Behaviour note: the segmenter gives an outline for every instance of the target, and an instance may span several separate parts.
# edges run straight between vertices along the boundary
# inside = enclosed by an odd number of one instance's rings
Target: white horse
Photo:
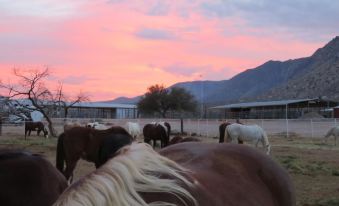
[[[135,139],[139,136],[141,135],[141,129],[139,123],[135,122],[127,122],[126,124],[126,128],[129,134]]]
[[[109,128],[109,127],[103,124],[101,124],[98,122],[94,122],[92,123],[88,123],[87,122],[86,127],[90,127],[98,130],[105,130]]]
[[[268,154],[269,156],[270,150],[270,146],[266,132],[260,127],[257,125],[245,125],[234,123],[235,124],[228,125],[225,130],[225,138],[228,142],[237,143],[238,143],[238,140],[243,141],[252,141],[255,145],[257,148],[259,141],[260,141],[265,149],[266,149],[266,154]]]
[[[337,143],[337,139],[339,136],[339,126],[338,126],[331,128],[327,133],[324,138],[325,138],[325,142],[327,142],[327,140],[330,136],[334,136],[335,144],[336,147]]]

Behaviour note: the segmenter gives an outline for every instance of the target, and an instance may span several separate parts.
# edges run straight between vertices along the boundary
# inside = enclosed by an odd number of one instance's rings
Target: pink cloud
[[[168,86],[181,81],[189,81],[196,80],[201,74],[205,79],[216,80],[227,79],[246,69],[255,67],[271,59],[280,60],[308,56],[327,41],[317,42],[303,41],[293,38],[286,38],[287,33],[271,33],[261,27],[246,27],[246,22],[239,17],[219,18],[211,18],[199,12],[199,4],[203,0],[195,1],[195,3],[166,1],[162,4],[158,0],[153,0],[147,3],[140,1],[89,1],[78,2],[67,7],[60,7],[55,12],[59,14],[72,14],[61,17],[56,16],[50,17],[29,14],[21,15],[13,13],[9,16],[0,13],[0,44],[5,52],[0,53],[0,71],[8,71],[14,65],[21,67],[48,65],[56,80],[64,80],[65,87],[69,93],[76,93],[81,90],[90,93],[93,100],[99,100],[112,99],[120,95],[133,96],[144,93],[149,85],[158,83]],[[2,79],[11,78],[5,74]]]

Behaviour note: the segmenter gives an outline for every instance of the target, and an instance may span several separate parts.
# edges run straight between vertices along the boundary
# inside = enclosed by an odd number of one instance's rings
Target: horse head
[[[48,130],[44,125],[43,131],[45,138],[46,138],[50,137],[48,135]]]

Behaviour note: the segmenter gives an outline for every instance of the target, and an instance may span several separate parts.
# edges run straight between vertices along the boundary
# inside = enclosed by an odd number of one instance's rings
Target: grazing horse
[[[169,141],[169,145],[171,145],[176,144],[181,142],[184,138],[180,136],[176,136],[174,137]]]
[[[87,122],[86,127],[93,128],[99,130],[105,130],[109,128],[110,127],[103,124],[98,123],[100,122],[95,122],[93,123],[88,123]]]
[[[327,139],[331,136],[335,137],[334,138],[335,144],[336,147],[337,143],[337,139],[339,136],[339,126],[337,126],[332,128],[327,132],[327,133],[324,138],[325,138],[325,142],[327,142]]]
[[[179,136],[176,136],[174,137],[170,140],[169,145],[178,144],[176,143],[191,142],[200,142],[201,140],[197,138],[193,137],[189,137],[183,138]]]
[[[65,123],[64,126],[64,132],[71,129],[71,128],[76,127],[81,127],[81,124],[77,122],[72,122],[74,123]]]
[[[157,139],[158,140],[160,140],[161,144],[161,148],[165,147],[168,145],[169,141],[168,129],[166,132],[165,126],[161,124],[155,123],[151,123],[153,124],[146,124],[143,129],[144,141],[145,142],[149,144],[150,144],[151,139],[153,142],[153,147],[155,148]]]
[[[56,162],[56,166],[60,172],[64,174],[67,180],[71,177],[70,181],[72,181],[73,171],[76,165],[77,161],[81,158],[90,162],[94,162],[96,167],[98,167],[103,163],[103,159],[107,159],[109,155],[116,152],[117,148],[111,147],[111,151],[109,147],[102,147],[107,142],[111,145],[121,145],[132,144],[133,139],[123,127],[114,126],[106,130],[97,130],[92,128],[82,127],[75,127],[68,130],[61,134],[58,139],[57,147]],[[120,136],[116,139],[116,134],[124,135],[125,140],[122,141]],[[64,161],[66,163],[66,167],[64,171]],[[112,139],[111,142],[105,139]]]
[[[26,152],[20,151],[0,151],[0,205],[9,206],[51,206],[56,201],[59,196],[68,186],[65,178],[51,163],[40,156]]]
[[[234,123],[229,125],[228,125],[225,130],[225,136],[227,141],[233,143],[241,141],[250,141],[254,142],[256,147],[258,146],[259,140],[262,144],[262,145],[266,150],[266,154],[270,154],[270,146],[266,132],[260,127],[257,125],[245,125]]]
[[[25,140],[28,132],[28,136],[30,136],[32,130],[33,131],[37,131],[37,135],[39,136],[41,131],[43,131],[45,138],[48,138],[48,131],[42,122],[30,122],[26,121],[25,124]]]
[[[141,131],[139,123],[135,122],[127,122],[126,125],[127,130],[131,136],[135,139],[139,136],[141,135]]]
[[[177,144],[160,150],[159,154],[148,145],[143,143],[134,143],[121,149],[115,157],[107,161],[104,165],[73,184],[59,197],[54,206],[66,206],[70,205],[93,206],[99,205],[104,206],[118,205],[149,206],[159,205],[164,206],[248,206],[296,206],[294,187],[288,173],[269,157],[250,147],[232,144],[194,143]]]

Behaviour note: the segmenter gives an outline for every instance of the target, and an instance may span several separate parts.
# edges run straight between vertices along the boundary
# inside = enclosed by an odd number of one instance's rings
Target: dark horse
[[[51,206],[56,201],[59,196],[68,186],[65,178],[51,163],[40,156],[21,151],[0,151],[0,205],[9,206]]]
[[[224,140],[226,128],[227,126],[233,124],[229,122],[223,122],[223,123],[219,125],[219,143],[222,143],[226,140]],[[238,144],[243,144],[243,141],[242,140],[238,140]],[[237,123],[239,124],[243,124],[241,123],[239,123],[241,122],[237,119]]]
[[[67,180],[71,177],[73,177],[73,171],[76,165],[77,161],[81,158],[90,162],[94,162],[97,168],[106,161],[117,150],[121,147],[132,143],[133,139],[124,128],[118,126],[114,126],[106,130],[97,130],[92,128],[84,127],[74,127],[66,131],[59,136],[57,145],[56,166],[60,172],[64,174]],[[66,163],[66,167],[64,171],[64,161]]]
[[[30,136],[32,130],[33,131],[37,131],[37,135],[39,136],[41,131],[43,131],[45,137],[48,138],[48,132],[43,123],[41,122],[32,122],[26,121],[25,124],[25,140],[28,132],[28,136]]]
[[[190,142],[170,146],[156,152],[148,145],[135,143],[120,150],[116,156],[108,161],[101,167],[69,187],[56,202],[55,206],[80,205],[99,205],[103,206],[114,205],[128,205],[139,206],[155,204],[164,205],[193,206],[296,206],[294,187],[288,173],[268,156],[250,147],[236,144],[225,144]]]
[[[162,123],[146,124],[143,129],[144,141],[145,142],[149,144],[150,144],[150,141],[153,140],[153,148],[155,148],[157,139],[158,140],[160,140],[161,144],[161,148],[165,147],[167,146],[169,142],[169,138],[171,129],[170,124],[166,122]]]

